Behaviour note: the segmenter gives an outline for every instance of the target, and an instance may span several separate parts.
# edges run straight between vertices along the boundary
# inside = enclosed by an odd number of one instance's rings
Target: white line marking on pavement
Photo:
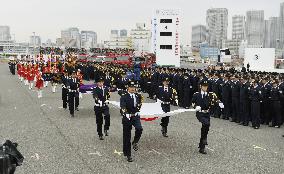
[[[152,153],[152,152],[157,154],[160,155],[161,155],[161,153],[153,149],[147,153]]]
[[[46,104],[42,104],[41,107],[46,106]]]
[[[36,158],[36,160],[39,160],[39,156],[36,152],[34,156],[31,156],[31,158]]]
[[[212,149],[207,147],[207,149],[213,152],[214,152],[214,149]]]
[[[101,157],[103,155],[99,154],[101,153],[97,151],[94,153],[89,153],[89,155],[97,155]]]
[[[115,149],[114,154],[118,154],[120,157],[123,152],[120,152]]]
[[[253,145],[254,150],[255,149],[259,149],[267,151],[266,150],[266,149],[259,146]]]

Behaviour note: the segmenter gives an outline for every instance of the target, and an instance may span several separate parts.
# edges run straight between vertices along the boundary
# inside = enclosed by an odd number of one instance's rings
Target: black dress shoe
[[[161,130],[163,137],[168,137],[167,132],[167,127],[162,127],[162,130]]]
[[[284,137],[284,135],[281,136]]]
[[[163,135],[162,133],[163,137],[167,137],[166,138],[168,137],[167,133],[163,133]]]
[[[108,136],[108,130],[104,130],[105,136]]]
[[[138,143],[134,143],[133,141],[132,145],[134,150],[137,151],[138,151],[139,147],[138,149]]]
[[[203,141],[204,145],[208,145],[207,139],[206,139]]]
[[[103,136],[99,136],[99,140],[104,140]]]
[[[208,153],[204,150],[206,149],[200,148],[199,153],[203,154],[207,154]]]
[[[133,160],[131,156],[127,156],[127,161],[129,162],[133,162]]]

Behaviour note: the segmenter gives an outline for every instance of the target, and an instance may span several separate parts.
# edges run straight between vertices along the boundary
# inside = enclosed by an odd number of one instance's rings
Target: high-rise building
[[[196,26],[192,26],[192,39],[191,43],[192,47],[199,48],[200,44],[207,41],[208,37],[208,33],[205,25],[194,25]]]
[[[66,47],[74,47],[79,48],[81,47],[80,38],[80,33],[78,28],[70,28],[66,30],[62,30],[61,33],[62,44]]]
[[[223,44],[223,43],[227,38],[228,19],[228,10],[225,8],[212,8],[207,10],[207,14],[206,21],[209,34],[209,45],[213,47],[216,47],[221,48]]]
[[[120,29],[120,37],[127,37],[127,30],[126,29],[122,29],[121,31]]]
[[[252,10],[246,12],[246,37],[249,46],[259,47],[263,47],[264,45],[264,34],[265,28],[264,15],[264,11],[262,10]]]
[[[245,40],[245,16],[241,15],[234,15],[232,18],[232,39],[230,40],[226,40],[224,48],[229,48],[232,54],[235,55],[239,55],[239,47],[242,40]]]
[[[111,49],[122,48],[122,49],[124,48],[128,48],[128,49],[132,48],[132,43],[131,38],[123,35],[124,36],[120,36],[119,30],[111,30],[110,40],[105,42],[106,47]]]
[[[0,41],[7,41],[11,39],[10,31],[10,27],[8,26],[0,26]]]
[[[30,36],[30,43],[29,41],[30,45],[30,46],[34,47],[33,46],[37,47],[41,46],[41,40],[40,36]]]
[[[278,48],[279,46],[279,18],[277,17],[270,17],[269,20],[265,20],[265,24],[264,41],[264,47],[267,48]]]
[[[245,16],[241,15],[234,15],[232,18],[232,39],[235,40],[244,40],[245,38]]]
[[[111,30],[111,37],[119,37],[119,30]]]
[[[97,33],[93,31],[81,31],[81,44],[83,45],[80,45],[84,48],[94,48],[96,46],[97,42]]]
[[[143,52],[150,52],[151,36],[151,32],[148,28],[147,30],[146,27],[145,23],[137,23],[136,25],[136,29],[132,29],[130,32],[130,35],[132,42],[133,49],[136,51]]]
[[[153,12],[155,13],[154,14],[152,20],[152,50],[156,55],[157,59],[156,61],[158,65],[170,65],[178,67],[180,66],[180,21],[180,11],[175,9],[158,9]]]
[[[283,1],[280,5],[280,9],[279,24],[279,40],[278,42],[279,46],[278,48],[284,49],[284,3]]]

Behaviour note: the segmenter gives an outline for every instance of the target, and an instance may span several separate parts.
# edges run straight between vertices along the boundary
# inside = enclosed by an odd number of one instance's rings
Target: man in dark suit
[[[246,75],[245,75],[241,78],[240,95],[240,124],[245,125],[243,126],[248,126],[249,122],[250,110],[250,102],[249,98],[250,84]]]
[[[207,136],[209,131],[210,123],[210,116],[209,112],[211,107],[218,103],[219,103],[219,107],[223,108],[225,106],[218,100],[217,95],[211,92],[207,92],[208,88],[208,82],[204,80],[205,81],[201,81],[200,86],[201,89],[200,92],[196,92],[193,96],[192,103],[193,106],[196,110],[196,116],[200,123],[201,122],[202,123],[201,134],[201,136],[199,146],[199,152],[203,154],[207,154],[205,150],[205,146],[208,145],[207,140]]]
[[[224,108],[223,119],[228,120],[229,120],[229,117],[231,117],[231,107],[232,101],[231,90],[231,86],[230,75],[228,74],[226,74],[224,80],[224,82],[222,84],[222,92],[221,97],[222,95],[222,101],[225,107]]]
[[[177,103],[178,105],[178,100],[176,90],[169,86],[169,77],[168,79],[167,77],[162,80],[163,86],[160,86],[157,93],[158,102],[162,103],[161,104],[162,109],[165,113],[170,112],[170,105],[172,101]],[[167,133],[167,129],[169,121],[169,116],[168,116],[161,118],[161,124],[160,124],[162,127],[162,134],[164,137],[168,137]]]
[[[68,79],[67,83],[67,87],[69,92],[68,93],[68,100],[70,113],[71,117],[74,117],[74,110],[76,109],[78,112],[79,100],[79,92],[80,82],[76,75],[76,71],[73,71],[72,74],[71,78]]]
[[[136,152],[138,149],[138,143],[141,137],[143,129],[140,120],[140,112],[139,114],[142,105],[143,99],[142,95],[138,93],[137,92],[137,84],[133,81],[129,81],[128,85],[127,92],[122,95],[120,101],[121,112],[123,117],[122,119],[123,129],[123,152],[125,157],[126,155],[128,163],[133,161],[133,160],[131,156],[131,134],[132,126],[136,127],[135,128],[135,134],[134,139],[132,143],[133,148]]]
[[[104,130],[105,136],[108,136],[108,132],[110,125],[110,118],[109,109],[108,105],[110,96],[109,89],[108,87],[104,86],[104,80],[101,76],[101,78],[99,78],[97,83],[97,87],[93,89],[93,97],[95,100],[95,104],[94,109],[96,117],[97,131],[100,140],[104,140],[102,131],[103,119],[103,117],[105,121]],[[104,118],[103,116],[104,113]]]
[[[68,71],[66,70],[65,70],[61,80],[62,84],[62,94],[63,108],[66,109],[67,109],[68,97],[68,89],[67,89],[69,77],[68,75]]]

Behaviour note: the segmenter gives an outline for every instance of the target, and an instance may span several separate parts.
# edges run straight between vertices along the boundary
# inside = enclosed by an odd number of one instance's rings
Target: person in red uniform
[[[28,85],[28,78],[27,80],[28,74],[28,69],[27,65],[24,65],[23,71],[24,85]]]
[[[46,74],[50,74],[51,73],[51,69],[49,65],[48,64],[43,67],[43,72],[41,73]],[[50,79],[43,79],[45,80],[44,83],[44,87],[47,87],[49,82],[48,80]]]
[[[42,72],[39,70],[38,69],[36,76],[36,86],[35,86],[38,90],[38,98],[41,98],[42,96],[42,90],[44,81],[42,77]]]
[[[58,75],[59,71],[59,70],[56,65],[57,64],[53,65],[51,70],[52,76],[51,82],[52,88],[52,92],[55,93],[56,91],[57,84],[59,83],[60,77],[58,77],[59,73]]]
[[[22,77],[21,73],[22,65],[20,61],[17,65],[17,71],[19,79],[21,80],[21,75]]]
[[[35,76],[34,71],[34,67],[30,66],[28,73],[28,77],[27,77],[29,85],[29,86],[30,91],[33,87],[33,83]]]

